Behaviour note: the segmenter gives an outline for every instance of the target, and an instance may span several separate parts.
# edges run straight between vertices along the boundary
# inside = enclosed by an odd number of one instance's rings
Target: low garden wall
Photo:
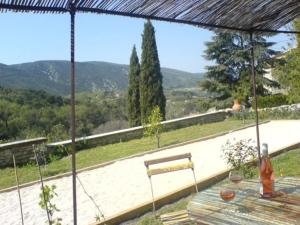
[[[37,139],[32,139],[0,144],[0,167],[5,167],[13,165],[12,154],[14,154],[16,159],[17,165],[27,164],[33,156],[33,145],[43,144],[47,142],[47,138],[35,138]],[[137,127],[101,134],[78,138],[76,140],[76,144],[77,150],[103,145],[117,143],[143,137],[143,126]],[[190,126],[195,125],[223,121],[226,117],[229,111],[219,111],[215,112],[197,115],[176,119],[162,122],[166,131]],[[47,153],[53,152],[55,153],[59,148],[64,147],[68,148],[71,144],[71,140],[67,140],[65,141],[47,144]]]
[[[18,165],[22,164],[26,164],[34,155],[33,150],[33,145],[37,145],[39,144],[46,143],[47,139],[42,137],[40,138],[31,139],[25,140],[12,142],[4,144],[0,144],[0,167],[14,166],[13,165],[13,160],[12,156],[14,153],[16,161]]]
[[[100,134],[85,137],[77,138],[76,143],[77,150],[102,145],[117,143],[143,137],[143,126],[137,127],[126,129]],[[223,121],[226,117],[228,115],[228,111],[223,110],[215,112],[202,114],[186,117],[170,120],[162,122],[166,131],[175,129],[182,128],[194,125]],[[51,143],[47,145],[48,151],[56,151],[60,147],[67,147],[71,145],[71,140],[67,140],[61,142]]]

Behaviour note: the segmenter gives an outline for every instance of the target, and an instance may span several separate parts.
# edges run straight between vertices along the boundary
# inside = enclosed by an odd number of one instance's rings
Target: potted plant
[[[243,99],[242,93],[241,95],[239,92],[235,92],[233,95],[234,99],[234,104],[233,102],[232,110],[235,112],[240,112],[242,108],[241,105],[241,103]]]

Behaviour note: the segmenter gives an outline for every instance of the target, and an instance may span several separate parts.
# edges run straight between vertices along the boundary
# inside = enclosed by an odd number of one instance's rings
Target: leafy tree
[[[144,129],[144,134],[145,136],[156,137],[157,141],[157,147],[160,148],[160,135],[163,129],[163,125],[161,123],[163,119],[159,106],[155,106],[151,112],[151,113],[148,118],[146,123],[143,125]]]
[[[286,88],[288,92],[288,99],[290,103],[296,102],[300,102],[300,47],[300,34],[296,35],[297,47],[289,51],[282,57],[280,62],[278,62],[273,71],[274,76],[278,79],[282,87]],[[294,21],[293,26],[295,30],[299,31],[300,29],[300,19],[298,19]]]
[[[206,59],[214,61],[216,65],[207,66],[206,79],[199,84],[217,99],[223,100],[232,96],[236,97],[237,96],[241,99],[246,101],[248,97],[252,95],[251,77],[250,50],[251,46],[250,39],[248,34],[232,33],[216,33],[212,41],[206,43],[207,48],[205,54]],[[273,42],[267,42],[265,38],[264,38],[255,34],[253,38],[255,61],[255,68],[257,76],[257,95],[266,95],[268,92],[265,86],[277,86],[279,85],[275,82],[263,77],[266,68],[273,64],[274,59],[273,58],[278,52],[271,49]]]
[[[3,101],[0,101],[0,106],[1,110],[0,113],[0,117],[1,121],[3,121],[5,128],[8,129],[8,122],[10,117],[12,116],[13,112],[12,107],[13,109],[13,104],[9,104],[7,103],[9,102],[1,100]]]
[[[14,116],[15,112],[19,112],[20,111],[20,107],[17,104],[11,103],[5,100],[0,100],[0,138],[3,139],[7,139],[10,137],[14,137],[12,138],[16,139],[18,134],[16,127],[17,129],[17,124],[15,119]]]
[[[0,87],[0,139],[4,141],[9,141],[15,139],[20,139],[33,138],[43,136],[50,136],[49,141],[56,141],[67,138],[70,126],[69,121],[69,101],[68,97],[52,96],[42,91],[24,90],[16,90]],[[108,93],[102,93],[83,94],[78,96],[76,103],[77,135],[80,136],[92,134],[97,127],[108,121],[120,120],[123,121],[127,119],[126,113],[126,100],[125,95]]]
[[[159,107],[162,114],[162,118],[165,119],[165,114],[166,99],[163,90],[162,81],[163,83],[162,75],[160,69],[160,65],[156,43],[155,36],[155,31],[153,26],[149,20],[144,24],[144,29],[142,41],[141,73],[140,90],[141,118],[142,121],[147,120],[151,112],[155,106]]]
[[[300,63],[299,65],[300,57],[300,53],[299,49],[295,49],[288,52],[285,56],[285,60],[286,60],[284,64],[276,66],[274,73],[278,78],[279,81],[282,86],[283,87],[287,89],[288,93],[288,99],[289,103],[300,102]]]
[[[131,127],[140,126],[141,124],[140,100],[140,84],[139,86],[140,78],[140,68],[139,61],[136,50],[135,46],[134,45],[132,52],[130,60],[129,75],[128,74],[129,79],[128,96],[128,102],[127,100],[128,108],[128,114],[129,126]]]

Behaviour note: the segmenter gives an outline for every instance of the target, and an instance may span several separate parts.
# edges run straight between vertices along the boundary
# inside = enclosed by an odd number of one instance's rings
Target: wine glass
[[[224,189],[226,190],[221,190],[220,193],[220,197],[225,201],[230,201],[234,199],[235,197],[235,191],[228,189]]]
[[[220,192],[220,196],[223,200],[228,202],[229,201],[233,201],[231,200],[235,199],[236,193],[235,189],[240,189],[238,185],[243,179],[243,177],[239,171],[235,170],[232,171],[230,171],[228,179],[234,184],[232,185],[226,185],[226,187],[222,190]],[[236,188],[236,184],[238,187],[238,188]]]
[[[230,171],[229,176],[229,180],[235,184],[239,185],[238,184],[243,180],[243,177],[239,171],[233,170],[235,171]]]
[[[229,172],[229,180],[232,182],[233,186],[232,190],[235,190],[237,194],[238,191],[239,192],[240,192],[241,189],[239,183],[240,185],[240,183],[243,179],[242,173],[240,171],[236,170],[233,170]],[[243,193],[239,193],[239,194],[239,197],[241,197],[240,194],[241,194]],[[240,198],[238,198],[236,201],[239,201]]]

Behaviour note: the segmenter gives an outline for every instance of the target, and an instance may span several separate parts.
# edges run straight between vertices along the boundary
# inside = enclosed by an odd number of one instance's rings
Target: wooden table
[[[276,179],[275,188],[276,191],[282,191],[288,194],[282,196],[269,199],[261,199],[258,192],[259,184],[259,180],[244,180],[239,185],[239,190],[236,189],[236,198],[229,202],[223,201],[220,197],[220,191],[225,189],[228,184],[224,184],[216,185],[197,194],[195,196],[188,205],[187,209],[190,219],[198,224],[212,224],[216,225],[233,224],[251,225],[264,224],[275,225],[273,224],[284,225],[291,225],[300,224],[300,178],[290,177]]]

